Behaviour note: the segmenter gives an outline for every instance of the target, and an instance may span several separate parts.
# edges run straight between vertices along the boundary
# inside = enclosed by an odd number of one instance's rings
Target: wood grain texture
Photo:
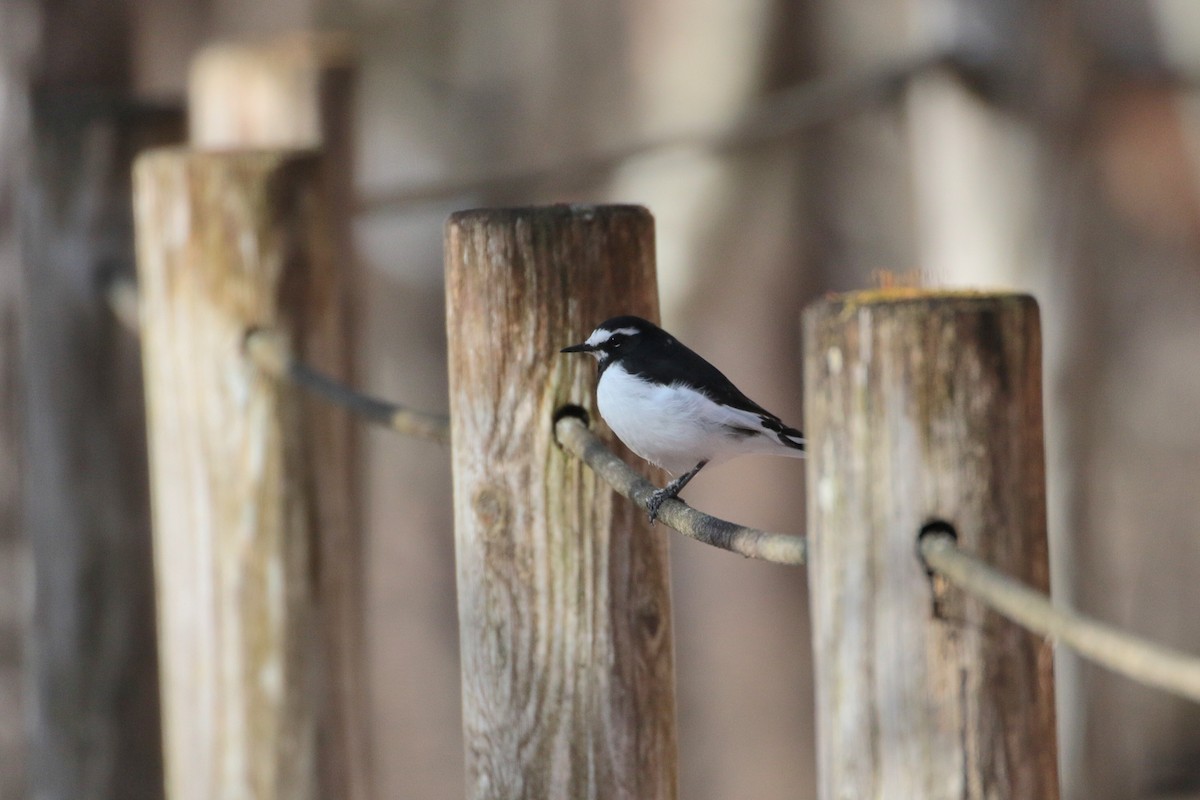
[[[461,212],[452,216],[446,230],[448,327],[456,540],[468,797],[473,798],[675,798],[676,748],[672,636],[666,534],[650,530],[644,515],[554,442],[553,415],[566,403],[585,407],[600,427],[594,404],[595,365],[589,360],[559,356],[559,348],[583,340],[595,325],[613,315],[628,313],[658,319],[652,217],[641,207],[559,207]]]
[[[1001,798],[1058,798],[1051,645],[926,575],[917,555],[918,532],[936,518],[953,525],[961,548],[1037,588],[1048,591],[1039,319],[1034,299],[1022,295],[938,294],[911,292],[850,295],[817,303],[804,313],[806,432],[809,438],[809,572],[817,678],[820,797],[825,798]]]
[[[243,347],[247,330],[266,326],[288,337],[293,351],[314,365],[339,375],[345,369],[337,276],[333,268],[317,157],[283,152],[201,154],[167,150],[142,156],[135,168],[135,207],[148,412],[168,790],[172,799],[228,797],[298,799],[320,797],[317,737],[328,692],[320,664],[330,598],[322,596],[322,541],[345,525],[346,426],[337,412],[268,377],[247,358]]]
[[[354,94],[357,81],[356,55],[348,37],[339,33],[294,33],[258,43],[220,43],[202,49],[192,64],[188,89],[189,133],[192,145],[199,148],[320,148],[321,186],[330,213],[325,233],[337,257],[341,335],[330,341],[341,344],[345,352],[336,358],[342,380],[356,385],[355,354],[358,337],[360,271],[353,242]],[[349,483],[337,492],[321,494],[318,500],[340,504],[334,513],[347,523],[325,530],[321,538],[321,594],[325,601],[323,630],[326,696],[319,736],[323,794],[347,800],[365,800],[371,796],[365,651],[365,588],[359,486],[362,471],[356,429],[349,415],[338,415],[347,429],[335,439],[338,446],[351,448],[335,457],[346,465],[338,476]]]

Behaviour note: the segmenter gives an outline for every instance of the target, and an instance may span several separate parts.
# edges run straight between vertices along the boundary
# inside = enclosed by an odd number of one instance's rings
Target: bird
[[[783,423],[780,418],[748,398],[718,369],[659,326],[640,317],[625,315],[603,321],[583,342],[562,348],[561,353],[586,353],[598,360],[596,399],[600,415],[620,441],[641,458],[678,476],[650,496],[646,508],[653,525],[664,502],[675,497],[704,466],[748,454],[769,454],[802,458],[806,455],[804,433]]]

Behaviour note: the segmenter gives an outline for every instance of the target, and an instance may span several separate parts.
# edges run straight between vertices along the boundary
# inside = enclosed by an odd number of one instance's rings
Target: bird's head
[[[640,345],[658,338],[668,336],[665,332],[649,321],[636,316],[618,316],[610,319],[600,324],[584,342],[563,348],[560,353],[586,353],[595,357],[602,367],[627,354]]]

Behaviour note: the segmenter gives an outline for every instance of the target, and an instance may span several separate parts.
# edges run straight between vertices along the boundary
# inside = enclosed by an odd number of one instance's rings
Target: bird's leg
[[[705,459],[696,464],[692,469],[671,481],[666,487],[657,490],[648,498],[647,509],[650,523],[654,525],[661,505],[668,499],[675,498],[678,494],[695,475],[709,462]]]

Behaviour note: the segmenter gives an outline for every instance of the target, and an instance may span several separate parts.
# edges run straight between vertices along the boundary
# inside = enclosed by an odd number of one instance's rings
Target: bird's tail
[[[764,426],[771,430],[780,444],[789,449],[779,454],[795,457],[805,458],[806,442],[804,435],[800,430],[789,427],[775,420],[764,420]]]
[[[803,434],[798,430],[790,428],[785,428],[778,433],[778,438],[781,443],[791,450],[789,452],[785,452],[784,455],[803,458],[806,454],[806,441]]]

